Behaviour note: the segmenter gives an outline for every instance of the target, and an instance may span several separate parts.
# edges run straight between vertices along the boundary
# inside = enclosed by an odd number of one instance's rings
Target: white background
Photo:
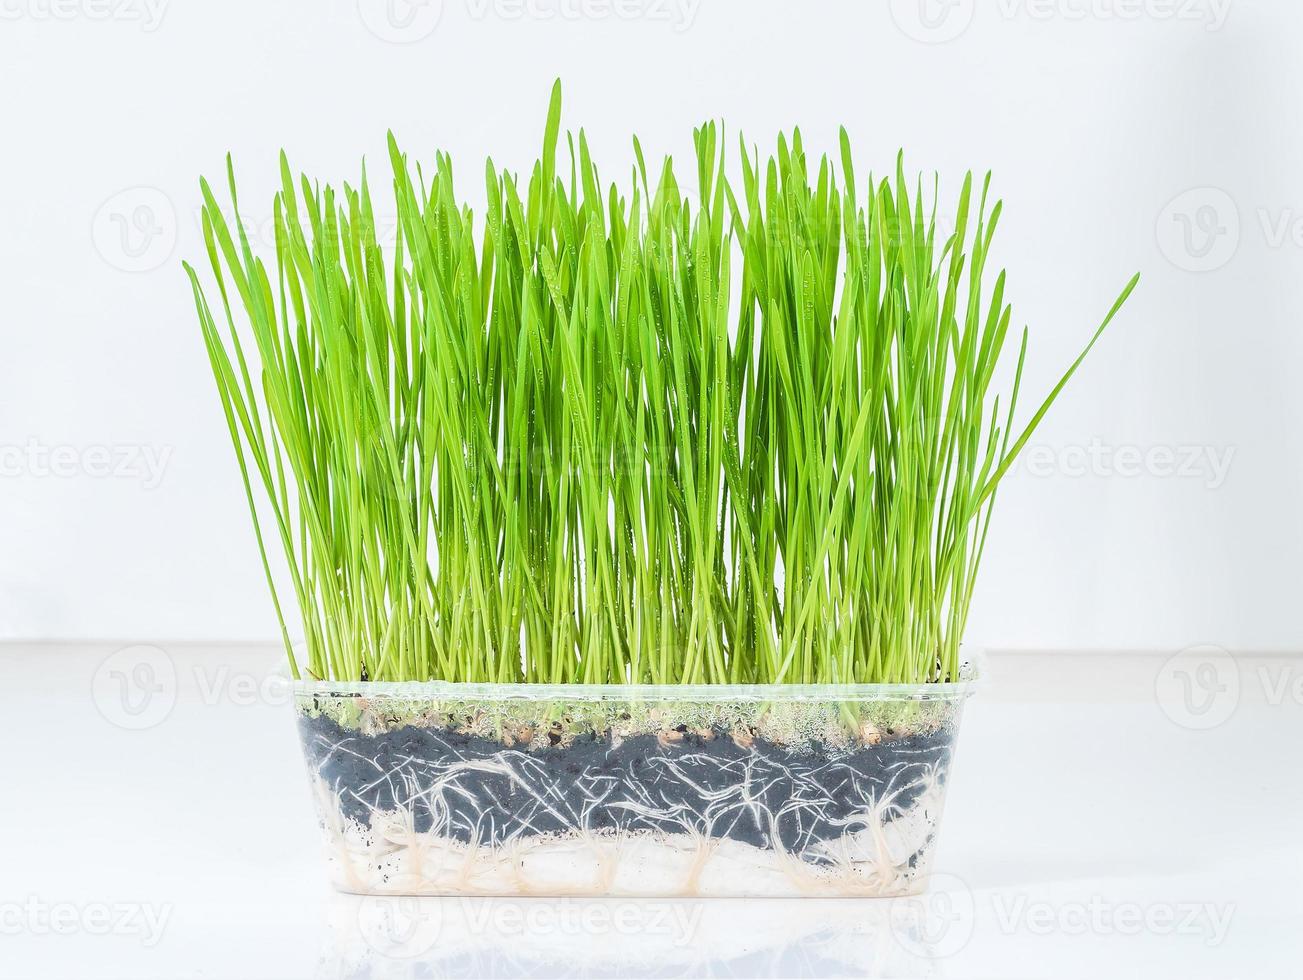
[[[551,79],[566,83],[566,125],[585,125],[606,179],[624,179],[634,130],[649,151],[689,155],[692,125],[713,115],[767,149],[778,128],[800,123],[810,148],[834,151],[838,123],[848,126],[863,166],[885,171],[903,146],[909,167],[941,173],[944,199],[953,199],[964,168],[992,169],[1005,209],[1001,233],[1016,319],[1033,327],[1029,393],[1052,384],[1134,270],[1144,272],[1140,289],[1038,434],[1039,469],[1018,471],[1004,493],[969,632],[975,642],[1001,648],[1176,650],[1201,641],[1240,651],[1303,647],[1299,426],[1303,243],[1292,233],[1303,218],[1302,6],[1266,0],[1029,0],[776,3],[772,0],[454,0],[394,10],[413,19],[406,30],[387,21],[385,2],[0,0],[0,67],[4,131],[0,162],[0,461],[0,637],[15,639],[227,640],[272,638],[276,633],[235,468],[179,261],[200,259],[197,176],[220,177],[226,151],[235,154],[247,220],[266,221],[281,146],[296,167],[331,182],[356,179],[363,154],[382,175],[386,128],[417,158],[452,151],[468,198],[478,193],[484,155],[520,170],[537,152]],[[105,475],[99,448],[150,455],[163,471]]]
[[[207,978],[594,975],[918,975],[958,977],[1283,977],[1297,974],[1303,857],[1296,735],[1303,710],[1303,587],[1299,365],[1303,346],[1303,5],[1276,0],[654,0],[283,0],[0,0],[0,641],[0,689],[8,693],[0,804],[0,978]],[[545,913],[543,927],[442,928],[420,951],[394,950],[370,930],[374,902],[328,891],[282,687],[268,681],[283,660],[237,473],[179,261],[200,260],[198,175],[219,179],[228,149],[237,161],[246,221],[265,230],[281,146],[297,168],[332,183],[356,179],[364,154],[379,192],[387,128],[419,159],[451,151],[467,199],[478,198],[484,155],[520,171],[536,156],[551,81],[566,84],[566,124],[584,127],[607,180],[624,179],[635,130],[650,153],[673,152],[687,174],[693,124],[717,116],[767,149],[778,129],[800,123],[809,149],[832,150],[844,122],[864,167],[883,173],[903,146],[909,167],[941,174],[944,200],[953,200],[964,170],[991,171],[1005,206],[999,247],[1018,321],[1033,327],[1026,405],[1059,376],[1133,271],[1144,277],[1130,304],[1052,412],[1002,498],[971,622],[971,643],[1030,653],[996,653],[966,721],[928,911],[944,925],[927,949],[903,948],[884,903],[715,903],[689,935],[573,933],[549,925],[547,901],[490,903],[505,915]],[[1079,928],[1081,910],[1101,904],[1108,916],[1208,908],[1230,927],[1122,929],[1112,920]],[[107,905],[167,913],[161,937],[102,930],[89,917]],[[114,670],[133,660],[163,668],[144,677],[147,718],[127,717]],[[52,935],[40,917],[58,906],[75,914],[64,935]],[[436,926],[462,906],[434,903]]]

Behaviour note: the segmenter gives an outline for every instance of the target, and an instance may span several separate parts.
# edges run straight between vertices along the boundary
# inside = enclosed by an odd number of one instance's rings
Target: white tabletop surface
[[[1303,661],[1282,657],[1229,658],[1217,650],[1194,650],[1175,661],[1157,655],[991,655],[982,692],[969,704],[947,808],[933,892],[928,898],[897,901],[386,901],[333,894],[326,883],[285,689],[273,680],[281,657],[270,648],[169,645],[145,651],[109,644],[0,647],[0,686],[8,706],[0,772],[0,978],[181,978],[696,977],[934,976],[955,978],[1124,977],[1242,980],[1303,975]]]

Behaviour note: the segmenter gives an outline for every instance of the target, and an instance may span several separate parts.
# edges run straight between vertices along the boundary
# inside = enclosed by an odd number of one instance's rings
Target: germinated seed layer
[[[319,679],[614,683],[926,682],[952,679],[998,483],[1081,358],[1015,436],[1015,410],[1026,347],[1001,371],[1011,317],[1003,276],[985,268],[1001,207],[967,176],[952,213],[941,218],[897,163],[894,179],[858,184],[845,132],[839,172],[826,157],[812,166],[798,130],[764,160],[742,140],[734,167],[723,128],[710,123],[695,132],[696,162],[686,183],[668,159],[651,173],[636,142],[638,166],[623,186],[602,184],[581,131],[559,165],[560,88],[548,114],[542,156],[524,182],[488,163],[485,213],[477,219],[458,195],[447,155],[420,169],[389,140],[397,248],[381,248],[368,180],[342,191],[294,177],[284,156],[274,209],[275,263],[269,268],[246,241],[230,167],[228,212],[203,182],[203,236],[217,289],[206,289],[188,265],[201,325],[254,517],[269,585],[275,580],[268,552],[280,545],[303,622],[309,670]]]
[[[675,731],[717,730],[760,738],[788,747],[813,742],[833,748],[915,734],[926,734],[953,724],[960,706],[956,700],[938,699],[921,700],[887,699],[839,702],[823,700],[778,698],[772,701],[676,699],[596,699],[450,698],[317,694],[298,697],[299,710],[310,717],[323,716],[345,729],[369,736],[410,727],[444,728],[513,745],[548,746],[555,738],[567,742],[580,735],[625,739],[637,735],[668,735]]]

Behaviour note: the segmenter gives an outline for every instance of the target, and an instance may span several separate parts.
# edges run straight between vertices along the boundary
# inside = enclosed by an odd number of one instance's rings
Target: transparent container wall
[[[924,890],[933,854],[967,685],[699,687],[305,683],[295,687],[297,722],[336,888],[363,894],[549,896],[896,896]]]

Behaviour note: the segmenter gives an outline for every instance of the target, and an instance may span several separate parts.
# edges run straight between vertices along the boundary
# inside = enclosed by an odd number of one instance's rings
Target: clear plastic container
[[[829,686],[566,686],[301,682],[294,686],[297,722],[336,888],[361,894],[436,895],[705,897],[900,896],[926,889],[964,702],[973,685],[970,677],[956,684]]]

